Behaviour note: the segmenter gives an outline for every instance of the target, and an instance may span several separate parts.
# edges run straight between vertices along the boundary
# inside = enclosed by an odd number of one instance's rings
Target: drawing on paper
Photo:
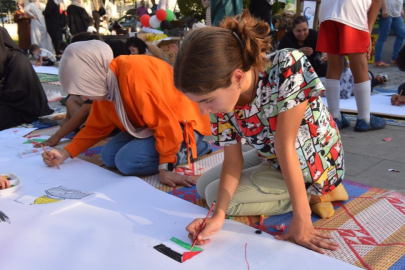
[[[154,249],[174,260],[178,262],[183,263],[197,255],[203,251],[204,250],[198,247],[193,247],[193,249],[191,252],[191,245],[173,236],[170,240],[174,243],[176,244],[183,249],[188,250],[181,253],[181,251],[179,252],[163,244],[161,244],[154,246]]]
[[[88,196],[92,195],[94,193],[85,192],[77,190],[71,189],[64,187],[61,186],[53,188],[46,190],[45,191],[46,195],[39,197],[35,199],[34,204],[46,204],[53,203],[68,199],[73,200],[79,200]]]
[[[187,250],[191,250],[191,245],[175,237],[172,237],[170,240],[180,246],[186,249]],[[203,251],[203,249],[196,246],[194,246],[192,251]]]
[[[10,224],[11,223],[8,216],[4,213],[5,212],[0,211],[0,222],[6,222]]]
[[[33,144],[33,145],[45,142],[48,139],[40,138],[33,138],[28,140],[24,142],[22,143],[24,144]]]
[[[233,248],[223,254],[222,256],[227,259],[236,264],[245,268],[248,263],[250,269],[259,269],[266,266],[270,263],[272,259],[272,255],[262,251],[249,247],[245,246],[245,244],[241,244],[233,247]]]
[[[180,253],[168,247],[163,244],[156,245],[158,246],[152,247],[161,253],[178,262],[183,263],[188,260],[192,258],[202,252],[203,251],[195,251],[183,252],[183,254]]]

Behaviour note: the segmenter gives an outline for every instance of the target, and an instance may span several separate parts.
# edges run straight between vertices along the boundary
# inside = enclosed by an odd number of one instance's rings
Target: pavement
[[[362,133],[356,132],[353,129],[355,122],[351,122],[351,127],[341,130],[341,135],[345,156],[346,172],[345,179],[371,186],[391,190],[395,190],[405,194],[405,127],[391,126],[387,125],[383,130]],[[375,75],[383,73],[389,75],[389,80],[387,84],[393,88],[397,88],[399,84],[405,81],[405,73],[400,71],[397,67],[381,68],[376,68],[370,63],[369,68]],[[389,62],[390,54],[394,38],[390,36],[385,45],[383,53],[383,60]],[[62,95],[66,95],[60,86],[47,84],[43,84],[45,90],[57,90],[61,91]],[[56,107],[63,107],[59,102],[55,102],[50,105]],[[388,142],[382,140],[388,137],[393,139]],[[400,172],[389,172],[388,169],[394,169]]]

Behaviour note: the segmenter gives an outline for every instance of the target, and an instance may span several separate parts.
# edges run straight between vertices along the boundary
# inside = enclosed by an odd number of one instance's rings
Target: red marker
[[[214,200],[208,213],[201,227],[201,229],[198,234],[197,234],[193,243],[190,250],[192,251],[192,250],[196,243],[199,235],[204,228],[209,217],[216,203],[216,201]]]

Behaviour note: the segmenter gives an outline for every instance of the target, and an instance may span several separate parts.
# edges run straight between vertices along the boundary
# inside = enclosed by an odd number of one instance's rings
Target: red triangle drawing
[[[192,258],[202,252],[203,251],[196,251],[194,252],[184,252],[182,258],[182,263]]]

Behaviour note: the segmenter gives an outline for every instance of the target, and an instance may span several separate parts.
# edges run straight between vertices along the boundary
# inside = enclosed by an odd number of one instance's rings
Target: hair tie
[[[234,35],[238,42],[242,51],[242,54],[244,50],[244,46],[242,41],[236,32],[233,31],[232,34]]]

